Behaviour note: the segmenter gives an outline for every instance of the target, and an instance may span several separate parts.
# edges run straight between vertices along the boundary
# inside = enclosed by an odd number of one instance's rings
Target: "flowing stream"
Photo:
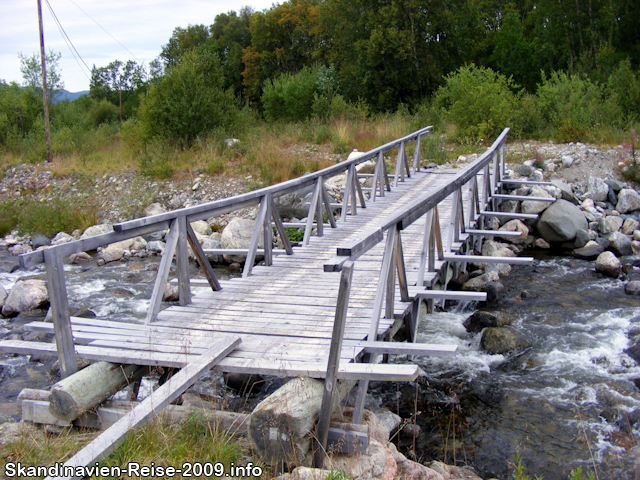
[[[640,479],[640,470],[633,459],[640,458],[640,402],[640,367],[625,352],[640,335],[640,297],[625,295],[623,281],[604,278],[594,273],[594,263],[567,257],[538,257],[533,267],[514,267],[510,275],[501,279],[506,288],[505,298],[491,309],[512,316],[514,327],[528,336],[534,346],[513,355],[491,355],[479,350],[480,334],[469,334],[462,325],[477,305],[461,305],[426,316],[420,324],[419,342],[453,344],[460,346],[456,358],[414,358],[426,374],[419,382],[407,384],[372,383],[371,391],[378,403],[406,418],[415,417],[420,429],[415,435],[402,433],[394,438],[401,450],[423,461],[435,459],[474,467],[483,478],[509,479],[514,470],[515,457],[519,454],[526,473],[532,476],[543,475],[545,480],[566,479],[572,469],[595,472],[598,479]],[[98,317],[143,322],[158,264],[157,258],[104,265],[65,266],[71,308],[91,309]],[[53,360],[21,357],[0,356],[0,422],[19,419],[14,400],[22,388],[45,388],[53,382],[48,373]],[[0,253],[0,282],[7,290],[23,272],[10,272],[18,262],[4,251]],[[18,325],[43,318],[39,315],[0,320],[0,336],[8,335]],[[216,272],[222,279],[237,274],[219,268]],[[44,279],[44,270],[29,273]]]

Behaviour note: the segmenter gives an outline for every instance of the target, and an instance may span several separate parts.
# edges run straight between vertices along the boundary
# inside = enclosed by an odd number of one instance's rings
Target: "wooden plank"
[[[552,203],[556,201],[556,198],[540,197],[522,195],[504,194],[492,194],[492,198],[498,199],[518,201],[533,201],[548,202]]]
[[[123,441],[126,435],[130,430],[144,425],[180,395],[201,376],[241,343],[240,337],[230,337],[215,343],[207,352],[188,364],[130,412],[115,423],[65,463],[64,467],[88,466],[105,458]],[[69,478],[79,479],[83,477],[70,475],[56,478]]]
[[[178,279],[179,300],[179,304],[183,306],[188,305],[191,301],[191,293],[189,279],[189,259],[188,255],[187,226],[186,216],[181,216],[177,218],[178,230],[178,235],[176,247],[176,259]]]
[[[552,186],[554,186],[554,184],[550,182],[540,181],[523,180],[511,179],[506,179],[502,178],[500,182],[497,183],[502,184],[510,184],[529,185]]]
[[[327,447],[330,418],[332,413],[331,409],[334,403],[334,389],[337,371],[340,363],[340,356],[345,328],[352,279],[353,277],[353,262],[346,262],[343,267],[340,280],[340,290],[337,303],[330,348],[322,400],[319,419],[317,427],[317,440],[320,446],[316,451],[315,458],[316,464],[316,468],[322,468]]]
[[[357,344],[357,347],[362,348],[365,352],[383,354],[406,355],[435,356],[442,357],[455,356],[458,346],[454,345],[420,344],[422,343],[404,343],[379,341],[371,342],[368,341]]]
[[[502,212],[496,212],[484,210],[479,212],[479,215],[484,216],[489,216],[503,218],[526,219],[537,219],[539,215],[535,214],[516,213]]]
[[[533,257],[497,257],[474,255],[454,255],[448,254],[443,258],[447,261],[454,261],[458,262],[462,261],[466,262],[483,263],[515,264],[518,265],[528,265],[533,263]]]
[[[60,367],[61,377],[65,378],[73,374],[77,371],[77,366],[72,334],[63,266],[59,251],[52,248],[45,248],[43,253],[46,265],[46,276],[52,312],[54,331]]]
[[[470,229],[466,229],[465,232],[470,235],[496,236],[501,237],[513,237],[513,238],[522,236],[521,232],[511,231],[488,230]]]

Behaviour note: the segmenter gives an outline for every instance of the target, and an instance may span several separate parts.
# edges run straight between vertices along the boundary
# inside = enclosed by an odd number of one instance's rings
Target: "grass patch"
[[[192,462],[209,463],[214,466],[218,462],[225,466],[227,472],[230,465],[242,466],[242,447],[236,440],[224,432],[220,432],[214,424],[209,423],[202,414],[191,413],[185,423],[168,425],[156,418],[144,427],[129,432],[123,443],[100,463],[100,467],[116,467],[125,468],[129,462],[136,462],[142,466],[169,467],[182,468],[183,463]],[[78,433],[66,431],[59,435],[53,436],[26,434],[16,443],[0,446],[0,459],[6,464],[7,462],[20,463],[25,466],[47,466],[66,461],[96,437],[100,432]],[[191,478],[208,478],[193,469]],[[264,472],[262,478],[270,478],[265,468],[261,467]],[[91,478],[112,478],[95,476]],[[179,475],[175,478],[188,478]]]

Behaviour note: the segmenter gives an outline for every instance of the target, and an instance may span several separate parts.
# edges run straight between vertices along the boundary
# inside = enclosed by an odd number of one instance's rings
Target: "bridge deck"
[[[290,376],[297,375],[325,377],[339,287],[340,273],[324,272],[324,263],[336,255],[336,248],[421,195],[450,181],[455,171],[423,171],[417,173],[357,211],[357,216],[349,216],[334,229],[325,227],[323,237],[312,237],[308,246],[294,248],[294,254],[274,256],[272,266],[255,266],[250,276],[221,282],[223,288],[219,291],[207,290],[194,296],[190,305],[172,306],[159,313],[158,320],[147,326],[78,318],[71,319],[77,355],[91,358],[125,362],[180,366],[202,353],[215,339],[228,334],[239,335],[242,340],[241,345],[216,366],[222,371]],[[350,362],[361,355],[370,324],[385,242],[381,242],[357,260],[355,266],[338,378],[361,378],[363,371],[369,378],[376,379],[371,365]],[[403,247],[409,285],[415,285],[425,219],[423,218],[403,231]],[[375,370],[384,380],[403,379],[402,366],[376,365]],[[439,205],[443,239],[446,244],[451,201],[447,200]],[[393,317],[400,319],[412,309],[412,302],[401,302],[397,292]],[[378,338],[384,337],[394,325],[394,319],[380,320]],[[30,329],[49,331],[53,326],[33,324]]]

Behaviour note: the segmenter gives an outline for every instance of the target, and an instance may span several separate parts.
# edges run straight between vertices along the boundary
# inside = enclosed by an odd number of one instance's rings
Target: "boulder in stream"
[[[505,354],[526,349],[531,346],[531,342],[521,333],[510,327],[489,327],[484,330],[480,342],[480,349],[491,354]]]
[[[622,274],[622,266],[620,260],[616,257],[614,253],[607,251],[602,253],[597,257],[596,262],[595,268],[596,272],[599,272],[606,276],[617,278]]]
[[[33,279],[27,280],[18,280],[13,287],[2,309],[3,316],[15,316],[21,313],[44,307],[49,304],[49,296],[45,281]]]
[[[560,199],[547,208],[540,217],[537,224],[537,228],[540,235],[548,242],[573,242],[579,229],[588,230],[588,223],[584,215],[580,209],[573,204],[565,200]]]

